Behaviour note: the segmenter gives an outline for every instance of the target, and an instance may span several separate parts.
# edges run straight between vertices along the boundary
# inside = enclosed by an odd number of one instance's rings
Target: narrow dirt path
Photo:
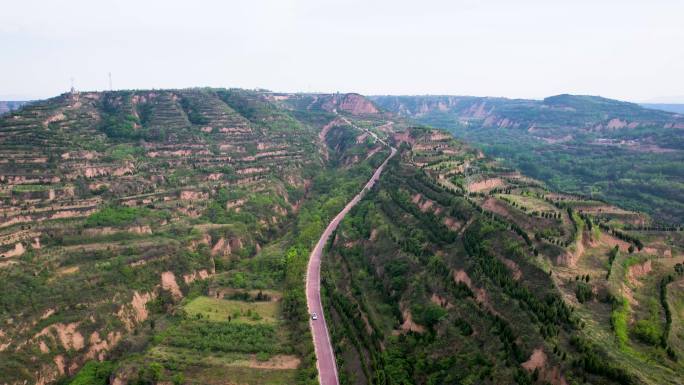
[[[317,361],[317,367],[319,375],[319,384],[324,385],[339,385],[339,381],[335,357],[323,310],[320,292],[320,269],[323,250],[329,238],[349,211],[354,207],[373,186],[379,178],[387,163],[398,151],[391,146],[391,153],[377,169],[363,188],[333,219],[328,225],[311,253],[307,269],[306,282],[306,293],[308,310],[310,314],[317,313],[318,320],[309,319]],[[376,139],[386,145],[388,144],[376,137]],[[353,127],[359,128],[348,121]]]

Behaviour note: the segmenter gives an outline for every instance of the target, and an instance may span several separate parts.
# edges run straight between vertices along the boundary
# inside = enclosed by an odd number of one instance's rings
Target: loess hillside
[[[541,100],[444,96],[380,96],[372,98],[382,109],[436,127],[448,129],[457,136],[482,147],[487,155],[503,158],[509,165],[519,169],[528,175],[543,181],[555,190],[595,196],[627,209],[646,212],[662,223],[684,223],[684,173],[680,170],[684,159],[684,115],[645,108],[636,104],[592,96],[558,95]]]
[[[339,230],[325,267],[325,282],[343,382],[347,384],[649,384],[679,384],[684,374],[682,363],[684,336],[681,332],[684,247],[681,227],[654,228],[647,216],[583,196],[553,192],[540,183],[472,149],[440,130],[413,127],[390,134],[401,155],[391,162],[377,189],[355,208]]]
[[[342,384],[678,384],[684,376],[684,237],[682,229],[592,195],[564,191],[533,178],[438,129],[412,123],[417,117],[413,105],[399,108],[376,98],[377,104],[359,94],[285,94],[232,88],[73,93],[31,103],[0,118],[0,384],[141,385],[317,384],[318,379],[304,296],[304,275],[309,252],[328,223],[359,190],[390,152],[375,136],[399,149],[376,185],[342,222],[323,257],[323,294]],[[673,115],[655,112],[648,118],[661,123]]]
[[[333,109],[354,119],[350,112],[368,102],[356,95],[326,97],[325,108],[298,109],[298,97],[242,90],[190,89],[66,94],[5,114],[0,120],[0,318],[0,384],[63,382],[78,373],[77,384],[101,376],[119,384],[166,380],[204,384],[226,379],[216,373],[228,373],[228,379],[248,383],[304,383],[314,378],[301,281],[308,248],[327,221],[363,183],[387,152],[347,124]],[[211,338],[190,333],[203,328],[220,331]],[[188,356],[203,357],[194,363]]]

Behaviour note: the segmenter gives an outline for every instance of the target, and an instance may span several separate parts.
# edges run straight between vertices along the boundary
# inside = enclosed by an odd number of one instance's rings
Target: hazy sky
[[[594,94],[635,101],[666,97],[663,101],[684,101],[684,0],[460,0],[326,1],[322,0],[170,1],[74,1],[4,1],[0,7],[0,99],[50,97],[69,89],[71,76],[80,90],[108,89],[108,72],[112,72],[113,88],[168,88],[200,86],[266,88],[278,91],[352,91],[368,94],[461,94],[537,98],[560,93]]]

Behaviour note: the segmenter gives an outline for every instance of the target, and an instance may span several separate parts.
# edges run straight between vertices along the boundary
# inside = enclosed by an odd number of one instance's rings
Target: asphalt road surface
[[[373,175],[363,188],[328,225],[315,247],[311,252],[307,270],[306,287],[307,304],[310,315],[315,312],[318,318],[317,320],[309,319],[317,361],[317,367],[319,375],[319,381],[321,385],[339,385],[339,381],[335,357],[326,322],[321,301],[320,290],[320,269],[323,250],[330,236],[349,211],[361,200],[368,190],[372,188],[380,176],[387,163],[397,152],[396,148],[391,148],[391,152],[387,159],[377,168]]]

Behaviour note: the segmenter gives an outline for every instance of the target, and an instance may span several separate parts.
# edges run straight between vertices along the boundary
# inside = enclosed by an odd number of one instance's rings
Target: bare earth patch
[[[552,368],[548,368],[547,363],[547,356],[542,348],[535,348],[527,361],[521,364],[522,367],[530,372],[534,371],[536,369],[540,373],[540,378],[554,385],[567,385],[567,382],[562,375],[558,366]]]
[[[178,285],[176,281],[175,275],[170,271],[166,271],[161,274],[161,284],[163,289],[171,292],[174,297],[181,298],[182,294]]]
[[[407,309],[403,311],[403,314],[404,322],[401,326],[401,330],[405,332],[411,331],[415,332],[422,333],[424,332],[424,328],[421,326],[413,322],[412,317],[411,311]]]
[[[534,369],[542,369],[545,365],[547,360],[547,356],[541,348],[535,348],[529,359],[525,362],[521,364],[522,367],[532,372]]]
[[[457,232],[461,229],[463,225],[462,222],[461,222],[454,218],[450,217],[445,217],[443,221],[443,224],[449,228],[451,230]]]
[[[643,277],[647,275],[652,271],[652,267],[651,260],[648,260],[640,264],[633,265],[628,268],[627,277],[628,281],[635,287],[640,285],[639,278]]]
[[[502,262],[511,270],[514,280],[519,280],[522,276],[522,272],[518,265],[514,261],[507,258],[502,258]]]
[[[459,270],[453,272],[454,281],[458,283],[462,283],[469,287],[475,295],[475,298],[477,302],[482,304],[490,311],[494,314],[499,314],[491,305],[488,300],[488,298],[486,290],[482,288],[479,288],[472,284],[471,280],[467,273],[463,270]]]
[[[468,191],[473,192],[478,192],[486,190],[490,190],[494,188],[499,187],[503,185],[503,180],[499,178],[492,178],[490,179],[486,179],[478,182],[472,183],[467,186]]]
[[[82,334],[76,330],[80,323],[74,322],[75,323],[65,324],[59,323],[51,325],[45,328],[34,337],[35,338],[43,336],[49,336],[53,338],[55,337],[53,332],[57,334],[57,338],[62,345],[67,350],[81,350],[85,345],[85,340]]]
[[[490,198],[486,199],[482,205],[483,208],[487,210],[503,216],[508,218],[509,217],[507,208],[504,205],[504,204],[495,198]]]
[[[453,307],[453,305],[447,301],[447,299],[435,293],[433,293],[431,297],[431,302],[435,304],[448,309],[449,308]]]

